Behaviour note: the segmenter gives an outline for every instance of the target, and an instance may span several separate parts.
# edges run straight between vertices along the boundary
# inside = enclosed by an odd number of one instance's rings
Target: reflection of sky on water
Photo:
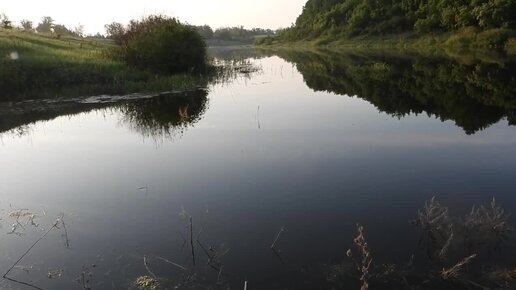
[[[178,233],[185,229],[178,216],[182,206],[194,216],[196,228],[203,226],[203,238],[215,244],[232,248],[226,259],[228,269],[235,276],[264,281],[287,278],[268,248],[281,225],[286,228],[280,244],[287,260],[296,265],[333,261],[342,258],[353,234],[356,221],[364,224],[378,256],[395,258],[415,249],[414,232],[407,222],[425,200],[436,194],[457,213],[464,213],[471,204],[488,203],[493,195],[510,211],[515,211],[516,127],[510,127],[503,121],[469,137],[451,121],[444,122],[424,115],[395,118],[379,112],[367,102],[356,98],[311,91],[295,68],[276,57],[258,60],[265,72],[250,80],[242,79],[231,85],[220,85],[210,88],[209,107],[200,121],[191,127],[179,138],[158,143],[131,130],[121,120],[122,116],[114,110],[103,110],[63,117],[34,125],[28,135],[20,137],[3,136],[0,151],[0,208],[8,209],[10,203],[18,207],[45,209],[49,215],[63,211],[68,214],[72,250],[60,249],[59,234],[55,234],[27,259],[48,268],[65,265],[78,272],[81,263],[97,263],[107,271],[123,253],[165,255],[187,264],[188,254],[179,250],[182,241]],[[22,237],[1,237],[7,254],[0,254],[2,269],[8,264],[6,258],[27,246]],[[144,273],[139,259],[128,270],[131,278]],[[55,282],[65,290],[70,280]],[[40,283],[55,286],[52,281],[44,280]],[[112,276],[122,279],[120,273]]]

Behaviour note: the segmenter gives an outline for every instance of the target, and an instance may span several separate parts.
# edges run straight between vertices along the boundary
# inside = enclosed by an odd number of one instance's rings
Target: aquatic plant
[[[156,279],[149,276],[141,276],[136,279],[135,284],[138,288],[138,289],[145,290],[151,290],[158,289],[159,285],[159,283]]]
[[[471,262],[471,261],[478,255],[474,254],[470,256],[465,258],[456,264],[452,267],[447,269],[443,268],[443,269],[440,273],[441,277],[446,280],[453,278],[458,278],[458,277],[465,266]]]
[[[432,197],[430,200],[426,201],[422,209],[418,210],[418,218],[411,223],[415,224],[420,230],[421,235],[420,240],[420,244],[425,246],[428,250],[427,254],[431,257],[437,253],[438,257],[443,258],[450,247],[454,237],[453,231],[453,227],[448,208],[443,206],[437,201],[436,197]]]
[[[371,253],[369,249],[368,244],[365,239],[364,227],[360,225],[357,225],[357,235],[353,241],[360,254],[361,259],[358,261],[354,260],[351,249],[346,252],[347,256],[353,259],[361,276],[360,275],[361,286],[360,290],[368,290],[369,288],[368,276],[371,268],[373,259],[372,258]]]
[[[512,227],[509,222],[509,214],[493,199],[489,206],[474,207],[464,218],[451,216],[449,209],[441,204],[435,196],[425,202],[422,208],[418,211],[417,219],[411,222],[420,230],[420,245],[428,255],[417,256],[413,254],[407,264],[383,264],[373,265],[370,250],[365,238],[363,226],[358,225],[357,234],[353,241],[357,254],[350,248],[346,253],[351,263],[344,262],[330,267],[327,273],[327,280],[332,287],[349,289],[350,285],[360,281],[360,289],[497,289],[513,289],[516,285],[516,270],[504,268],[499,265],[489,266],[489,255],[492,250],[501,248],[503,242],[509,240],[512,236]],[[418,263],[413,263],[416,257]]]
[[[497,248],[501,242],[506,241],[509,237],[513,230],[508,221],[510,214],[505,213],[505,210],[499,206],[494,198],[493,199],[489,206],[482,205],[478,207],[473,206],[472,210],[465,216],[463,221],[465,230],[465,245],[469,251],[479,246],[485,247],[489,250]]]

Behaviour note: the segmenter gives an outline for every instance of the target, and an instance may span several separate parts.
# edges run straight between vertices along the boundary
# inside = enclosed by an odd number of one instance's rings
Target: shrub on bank
[[[176,19],[163,16],[150,16],[141,20],[132,20],[121,37],[121,44],[117,51],[117,55],[125,62],[129,65],[162,73],[203,72],[206,68],[206,46],[204,41],[200,35],[195,29],[181,23]]]

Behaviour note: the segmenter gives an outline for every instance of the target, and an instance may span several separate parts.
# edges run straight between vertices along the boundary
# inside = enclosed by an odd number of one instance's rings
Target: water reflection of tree
[[[208,106],[207,90],[196,90],[182,93],[176,93],[161,95],[153,98],[143,99],[117,105],[117,109],[122,113],[122,122],[126,124],[133,130],[146,137],[156,138],[163,137],[172,137],[183,134],[186,129],[201,119]]]
[[[327,91],[339,94],[355,95],[373,104],[381,111],[400,117],[410,114],[424,113],[436,116],[443,121],[452,120],[469,135],[488,127],[504,118],[512,125],[516,124],[516,62],[510,60],[494,62],[488,62],[477,60],[462,62],[442,57],[434,57],[354,54],[333,52],[279,51],[279,55],[288,61],[295,63],[309,87],[317,91]]]

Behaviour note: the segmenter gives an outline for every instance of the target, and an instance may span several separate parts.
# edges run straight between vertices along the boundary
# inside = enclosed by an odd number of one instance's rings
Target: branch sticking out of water
[[[195,266],[196,265],[195,260],[195,253],[193,239],[193,225],[192,216],[189,217],[190,231],[190,240],[191,250],[193,266]]]
[[[158,257],[160,256],[156,257],[156,258],[161,260],[172,265],[177,267],[178,268],[182,270],[187,270],[186,268],[176,263],[162,257]]]
[[[470,262],[478,255],[474,254],[470,256],[465,258],[454,266],[450,268],[441,270],[441,277],[446,280],[453,278],[457,278],[460,274],[460,273],[466,265],[470,263]]]
[[[146,256],[144,256],[143,259],[144,265],[147,271],[153,278],[157,280],[157,276],[151,271],[148,263],[147,260]]]
[[[61,223],[63,227],[63,232],[64,230],[63,236],[65,240],[65,242],[64,243],[66,248],[70,248],[69,240],[66,225],[64,221],[64,213],[62,213],[60,219]]]
[[[25,282],[18,281],[14,279],[7,277],[7,276],[30,251],[42,240],[55,228],[57,228],[57,226],[60,220],[58,218],[53,225],[38,239],[28,248],[12,266],[6,271],[2,277],[13,282],[21,284],[37,289],[43,289],[41,288],[36,286]]]
[[[276,237],[271,246],[271,249],[276,250],[276,244],[279,239],[281,235],[284,231],[284,227],[282,227],[278,233]]]
[[[357,269],[361,275],[360,280],[362,284],[360,290],[369,290],[369,271],[370,271],[373,259],[366,240],[365,237],[364,227],[357,224],[357,235],[354,239],[353,242],[359,251],[361,257],[360,261],[356,261],[352,254],[352,250],[350,248],[346,253],[348,257],[352,259],[356,263]]]

